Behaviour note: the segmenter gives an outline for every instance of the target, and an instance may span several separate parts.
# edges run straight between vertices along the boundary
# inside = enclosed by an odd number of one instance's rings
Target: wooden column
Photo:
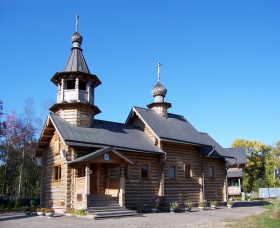
[[[123,164],[121,164],[120,169],[120,184],[119,199],[119,204],[121,207],[125,207],[125,165]]]
[[[79,80],[80,79],[76,78],[75,86],[76,94],[76,100],[79,101]]]
[[[64,85],[65,87],[64,83],[64,79],[62,79],[61,82],[61,102],[65,101],[64,100]]]
[[[90,167],[90,163],[88,163],[86,164],[85,173],[85,195],[90,195],[90,176],[91,172]]]
[[[88,92],[87,96],[87,100],[90,104],[91,102],[91,92],[90,83],[89,82],[86,84],[87,88],[87,94]]]

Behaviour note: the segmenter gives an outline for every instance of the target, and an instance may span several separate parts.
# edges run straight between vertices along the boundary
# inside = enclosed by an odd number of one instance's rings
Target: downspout
[[[205,200],[205,176],[204,174],[203,155],[202,155],[201,162],[202,179],[202,198],[204,202]],[[215,150],[215,146],[212,146],[212,150],[211,151],[207,156],[208,158]],[[202,154],[202,151],[201,153]]]
[[[204,178],[204,172],[203,159],[203,155],[201,158],[201,164],[202,178],[202,200],[205,201],[205,193]]]
[[[165,196],[164,189],[165,191],[164,187],[165,189],[164,176],[164,167],[167,157],[165,153],[163,156],[163,159],[161,163],[161,173],[162,177],[161,175],[162,180],[162,184],[161,195],[163,197]]]

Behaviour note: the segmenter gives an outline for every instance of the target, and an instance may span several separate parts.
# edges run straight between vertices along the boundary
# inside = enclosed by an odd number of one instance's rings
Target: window
[[[215,170],[213,165],[209,166],[209,176],[210,178],[214,178],[215,176]]]
[[[174,166],[170,166],[169,169],[169,179],[175,179],[176,175],[175,176],[176,172],[176,167]]]
[[[75,89],[75,80],[67,80],[66,85],[67,85],[66,88],[67,90],[71,89]]]
[[[79,84],[79,90],[83,90],[86,91],[86,82],[85,81],[81,81],[80,79]]]
[[[148,165],[146,164],[142,164],[141,167],[141,177],[144,178],[148,178]]]
[[[80,177],[85,177],[85,167],[86,169],[85,165],[81,165],[81,163],[77,168],[77,175],[78,179]]]
[[[186,164],[185,167],[185,177],[186,177],[189,178],[187,177],[192,177],[192,173],[191,166],[190,164]]]
[[[61,165],[56,165],[54,166],[53,175],[53,180],[56,181],[60,181],[61,179]]]

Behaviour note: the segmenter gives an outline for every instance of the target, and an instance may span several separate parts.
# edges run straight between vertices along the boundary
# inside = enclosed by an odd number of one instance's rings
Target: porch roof
[[[103,154],[110,152],[112,152],[118,156],[122,158],[126,161],[131,164],[133,164],[133,162],[128,158],[126,156],[119,152],[115,149],[111,147],[108,147],[101,149],[86,155],[78,158],[74,160],[67,162],[67,164],[71,164],[79,162],[86,162],[92,160],[97,157]]]
[[[227,171],[227,176],[230,177],[243,177],[243,172],[242,168],[229,168]]]

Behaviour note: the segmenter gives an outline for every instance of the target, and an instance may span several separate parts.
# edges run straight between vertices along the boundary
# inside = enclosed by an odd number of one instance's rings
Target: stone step
[[[126,210],[124,211],[110,212],[106,212],[94,214],[94,219],[99,220],[97,219],[102,219],[118,217],[136,216],[141,216],[144,214],[133,211]]]
[[[89,212],[92,213],[110,212],[115,212],[119,211],[117,212],[124,211],[129,211],[126,208],[118,206],[119,207],[93,207],[89,208]]]

